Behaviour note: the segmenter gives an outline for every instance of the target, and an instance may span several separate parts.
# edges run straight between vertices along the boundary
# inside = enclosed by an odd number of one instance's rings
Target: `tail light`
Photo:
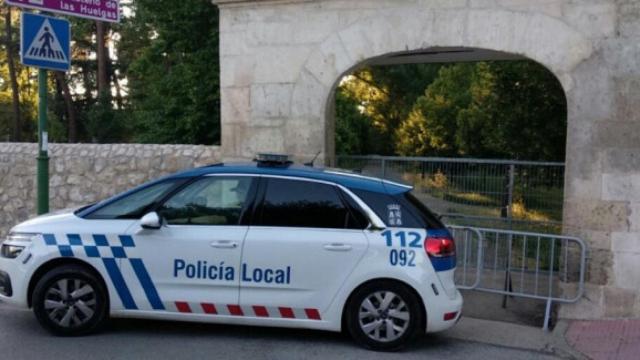
[[[450,236],[436,237],[430,237],[425,240],[424,245],[425,250],[428,256],[434,258],[439,258],[455,256],[455,245],[454,241]]]

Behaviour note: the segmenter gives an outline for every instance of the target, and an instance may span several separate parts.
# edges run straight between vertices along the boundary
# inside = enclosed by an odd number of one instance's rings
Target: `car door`
[[[322,182],[291,178],[263,177],[259,195],[260,200],[244,244],[241,268],[241,283],[240,302],[243,308],[253,309],[253,316],[264,316],[282,318],[320,319],[336,294],[365,252],[368,244],[363,229],[367,225],[357,219],[345,203],[340,189],[334,185]]]
[[[158,229],[134,229],[135,246],[127,250],[129,261],[122,262],[122,271],[125,277],[138,278],[141,286],[132,289],[132,295],[140,309],[165,310],[186,313],[201,313],[215,315],[232,315],[238,304],[239,290],[239,270],[242,246],[249,226],[240,224],[248,206],[255,194],[253,177],[236,175],[211,175],[197,179],[176,192],[156,210],[164,224]]]

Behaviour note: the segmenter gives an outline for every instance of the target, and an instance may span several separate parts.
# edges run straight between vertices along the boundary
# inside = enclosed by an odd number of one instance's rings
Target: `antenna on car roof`
[[[311,161],[304,164],[306,166],[313,167],[314,165],[315,160],[316,160],[321,153],[321,151],[318,151],[314,158]]]

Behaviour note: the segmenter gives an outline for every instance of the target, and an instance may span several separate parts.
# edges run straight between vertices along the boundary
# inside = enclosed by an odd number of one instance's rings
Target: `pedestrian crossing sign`
[[[21,60],[24,65],[60,71],[68,71],[70,66],[70,23],[66,20],[46,16],[24,12],[22,12],[21,19]]]

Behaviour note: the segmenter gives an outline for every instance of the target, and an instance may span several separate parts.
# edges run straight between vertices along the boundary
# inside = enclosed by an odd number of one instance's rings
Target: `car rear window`
[[[412,194],[409,192],[393,195],[357,189],[350,189],[359,197],[374,211],[387,226],[396,227],[421,228],[428,229],[439,229],[445,227],[435,214],[431,211]]]
[[[418,217],[422,224],[424,224],[424,228],[431,229],[439,229],[445,227],[436,214],[429,209],[426,205],[410,192],[406,192],[395,196],[397,198],[399,198],[403,205],[407,207],[414,215]]]

